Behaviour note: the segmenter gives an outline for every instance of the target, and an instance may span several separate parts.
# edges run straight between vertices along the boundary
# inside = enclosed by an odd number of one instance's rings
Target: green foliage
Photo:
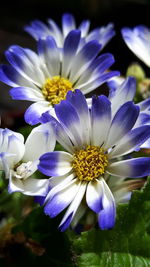
[[[108,267],[106,266],[113,267],[146,267],[150,266],[150,179],[143,191],[135,191],[132,196],[131,200],[129,204],[125,204],[119,205],[117,213],[117,221],[115,226],[112,230],[102,231],[99,229],[94,229],[90,231],[81,233],[83,234],[74,240],[74,245],[73,246],[78,257],[77,264],[78,267]]]
[[[42,267],[40,266],[48,267],[52,266],[53,267],[73,267],[71,259],[70,243],[66,234],[59,232],[56,226],[59,222],[60,218],[56,219],[51,219],[43,213],[43,208],[35,208],[26,218],[20,225],[16,226],[13,230],[13,235],[18,233],[23,232],[27,240],[33,240],[39,244],[40,248],[44,250],[44,253],[41,255],[36,255],[37,253],[25,248],[22,249],[22,253],[25,260],[21,260],[21,266],[31,266]],[[13,256],[13,266],[18,267],[20,266],[20,262],[17,262],[17,252]]]

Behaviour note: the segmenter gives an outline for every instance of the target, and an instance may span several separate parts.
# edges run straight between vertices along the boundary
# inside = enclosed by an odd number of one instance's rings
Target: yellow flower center
[[[55,76],[51,78],[49,78],[47,79],[44,84],[42,88],[42,92],[46,100],[50,102],[50,104],[54,105],[59,103],[60,101],[65,99],[68,91],[71,90],[73,91],[72,83],[67,79],[59,76]]]
[[[106,154],[104,154],[104,152],[102,148],[96,146],[92,146],[88,145],[86,148],[75,152],[73,156],[73,160],[72,165],[75,172],[79,180],[84,181],[91,181],[95,179],[101,175],[105,172],[105,169],[108,164],[108,159]]]

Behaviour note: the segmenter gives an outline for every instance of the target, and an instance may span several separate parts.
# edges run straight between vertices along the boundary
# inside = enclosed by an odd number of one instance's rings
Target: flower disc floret
[[[73,90],[72,84],[69,80],[59,76],[55,76],[51,78],[48,78],[42,88],[42,92],[46,100],[50,102],[50,104],[54,105],[59,103],[60,101],[65,99],[66,95],[69,90]]]
[[[74,158],[73,161],[72,165],[75,172],[79,180],[84,181],[91,181],[95,179],[101,175],[104,174],[106,166],[108,165],[108,161],[107,156],[104,152],[102,148],[96,146],[92,146],[88,145],[85,149],[79,150],[74,153],[73,158]]]

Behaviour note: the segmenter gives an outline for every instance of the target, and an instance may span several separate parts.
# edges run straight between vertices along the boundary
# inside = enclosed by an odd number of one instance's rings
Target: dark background
[[[127,47],[123,41],[120,32],[121,28],[125,26],[133,27],[139,24],[143,24],[150,27],[150,0],[44,0],[10,1],[10,2],[3,0],[3,3],[0,8],[0,63],[6,63],[4,55],[4,51],[11,45],[16,44],[34,49],[36,49],[36,43],[27,33],[23,31],[23,27],[31,21],[35,19],[39,19],[45,22],[47,18],[51,17],[53,19],[61,26],[61,15],[66,12],[71,12],[75,17],[78,26],[83,19],[87,19],[91,20],[91,29],[100,26],[106,25],[110,22],[114,23],[116,32],[116,36],[111,41],[102,52],[111,52],[115,57],[116,61],[112,68],[118,70],[124,75],[129,64],[134,61],[139,61],[136,57]],[[23,115],[24,111],[28,105],[27,101],[12,101],[8,94],[9,90],[9,87],[0,82],[0,109],[2,116],[3,126],[12,127],[16,121],[22,124],[23,122]],[[150,70],[142,63],[141,64],[145,69],[148,74]]]

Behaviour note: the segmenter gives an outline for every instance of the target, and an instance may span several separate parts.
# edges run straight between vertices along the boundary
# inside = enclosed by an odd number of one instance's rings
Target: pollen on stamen
[[[72,166],[76,174],[78,179],[82,181],[91,181],[97,178],[101,175],[104,174],[106,168],[108,164],[108,160],[107,156],[104,152],[102,148],[96,146],[92,146],[88,145],[85,149],[79,150],[74,153],[73,158]]]
[[[67,79],[59,76],[54,76],[54,77],[46,79],[46,80],[41,90],[46,100],[50,102],[50,104],[54,106],[54,105],[59,103],[66,98],[66,95],[69,90],[72,90],[73,92],[73,86],[71,82]]]

